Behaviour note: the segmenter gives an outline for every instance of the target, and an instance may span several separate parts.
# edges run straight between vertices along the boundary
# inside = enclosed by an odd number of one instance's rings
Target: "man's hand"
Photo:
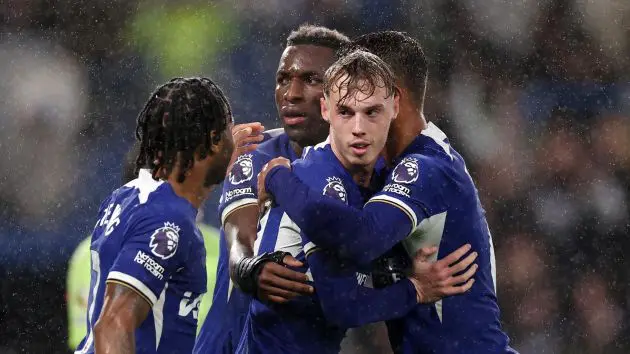
[[[283,157],[278,157],[271,160],[263,167],[261,171],[258,175],[257,185],[258,193],[258,203],[261,214],[266,207],[266,203],[271,200],[271,196],[267,192],[265,186],[265,182],[267,175],[272,168],[276,166],[282,166],[291,169],[291,164],[289,160]]]
[[[479,265],[475,264],[471,265],[477,257],[477,252],[473,252],[462,260],[460,260],[464,255],[470,251],[472,245],[466,244],[444,258],[436,262],[432,262],[428,259],[437,251],[437,247],[422,248],[416,254],[412,268],[412,273],[409,277],[416,289],[419,303],[431,303],[439,300],[444,297],[463,293],[469,290],[475,281],[473,277]]]
[[[264,301],[270,301],[282,304],[296,297],[304,295],[311,295],[314,290],[312,286],[305,284],[308,280],[306,274],[292,270],[282,265],[272,262],[266,262],[263,266],[258,278],[258,298]],[[288,266],[297,267],[303,266],[303,263],[291,256],[284,256],[283,263]]]
[[[247,123],[234,125],[232,129],[232,135],[235,148],[232,155],[227,171],[231,171],[232,166],[236,160],[237,157],[245,153],[253,151],[258,147],[258,143],[264,139],[263,133],[264,127],[261,123],[257,122]]]

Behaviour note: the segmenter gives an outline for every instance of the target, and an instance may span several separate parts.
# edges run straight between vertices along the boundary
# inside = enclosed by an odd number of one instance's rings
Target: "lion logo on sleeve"
[[[392,174],[394,182],[399,183],[412,183],[418,180],[419,172],[419,161],[415,158],[409,157],[403,159],[395,168]]]
[[[152,253],[157,256],[163,259],[167,259],[172,257],[176,253],[179,241],[179,235],[180,227],[173,223],[166,222],[163,227],[156,229],[151,236],[149,245]]]
[[[228,177],[231,184],[236,185],[243,183],[252,179],[254,172],[253,162],[251,154],[246,154],[238,157],[231,170]]]
[[[341,179],[337,177],[330,177],[326,179],[327,183],[323,191],[323,195],[337,199],[342,201],[347,204],[348,203],[347,198],[347,193]]]

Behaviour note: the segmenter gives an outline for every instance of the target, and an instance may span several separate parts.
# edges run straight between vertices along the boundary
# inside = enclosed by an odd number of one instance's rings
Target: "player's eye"
[[[305,82],[310,85],[319,85],[323,83],[323,80],[319,77],[315,75],[310,75],[305,78]]]
[[[276,81],[278,85],[282,85],[283,86],[288,85],[289,81],[289,77],[285,75],[279,75],[278,77],[277,75]]]
[[[338,114],[342,116],[347,117],[352,115],[351,111],[345,108],[339,108],[338,110]]]
[[[380,112],[380,110],[378,109],[371,109],[366,112],[369,117],[376,117]]]

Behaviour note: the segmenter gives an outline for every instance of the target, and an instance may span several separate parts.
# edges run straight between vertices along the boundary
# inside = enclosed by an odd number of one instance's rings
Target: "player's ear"
[[[212,130],[210,134],[210,149],[212,154],[214,154],[220,151],[221,150],[219,145],[220,141],[224,138],[223,134],[217,133],[217,131],[216,130]]]
[[[330,111],[328,108],[327,102],[325,96],[320,98],[320,104],[321,114],[323,118],[326,122],[330,123],[330,116],[329,118]]]

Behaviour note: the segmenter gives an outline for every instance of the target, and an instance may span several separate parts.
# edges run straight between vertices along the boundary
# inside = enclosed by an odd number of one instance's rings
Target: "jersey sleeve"
[[[221,224],[224,223],[228,215],[236,210],[249,205],[253,205],[257,204],[257,176],[264,164],[270,160],[268,156],[255,150],[254,152],[241,155],[238,157],[223,184],[223,188],[218,211],[220,216]]]
[[[412,155],[401,160],[390,173],[382,190],[375,195],[367,202],[366,207],[371,204],[378,203],[390,205],[398,209],[407,216],[411,224],[412,229],[415,229],[418,225],[426,216],[434,214],[436,204],[435,200],[436,190],[440,187],[433,182],[441,173],[439,169],[435,168],[431,163],[429,159],[424,159],[420,156],[416,155]]]
[[[195,239],[195,226],[184,216],[167,209],[155,210],[151,213],[149,209],[137,212],[126,231],[124,241],[107,277],[107,282],[122,284],[130,288],[139,294],[152,306],[158,301],[167,281],[171,275],[181,270],[187,262]]]
[[[370,323],[389,320],[403,316],[417,305],[417,300],[415,288],[407,278],[394,284],[381,289],[375,289],[366,287],[361,284],[367,277],[350,269],[345,269],[336,257],[335,253],[317,248],[312,242],[306,241],[305,250],[310,271],[319,301],[327,320],[341,327],[346,328],[358,327]]]
[[[311,188],[287,168],[275,167],[269,172],[265,182],[267,190],[274,196],[274,201],[283,208],[292,220],[310,237],[312,241],[324,248],[337,250],[340,255],[353,261],[359,265],[368,265],[395,245],[407,237],[413,229],[414,219],[398,206],[393,203],[377,202],[369,203],[361,210],[349,206],[337,199],[324,195],[320,191]]]

